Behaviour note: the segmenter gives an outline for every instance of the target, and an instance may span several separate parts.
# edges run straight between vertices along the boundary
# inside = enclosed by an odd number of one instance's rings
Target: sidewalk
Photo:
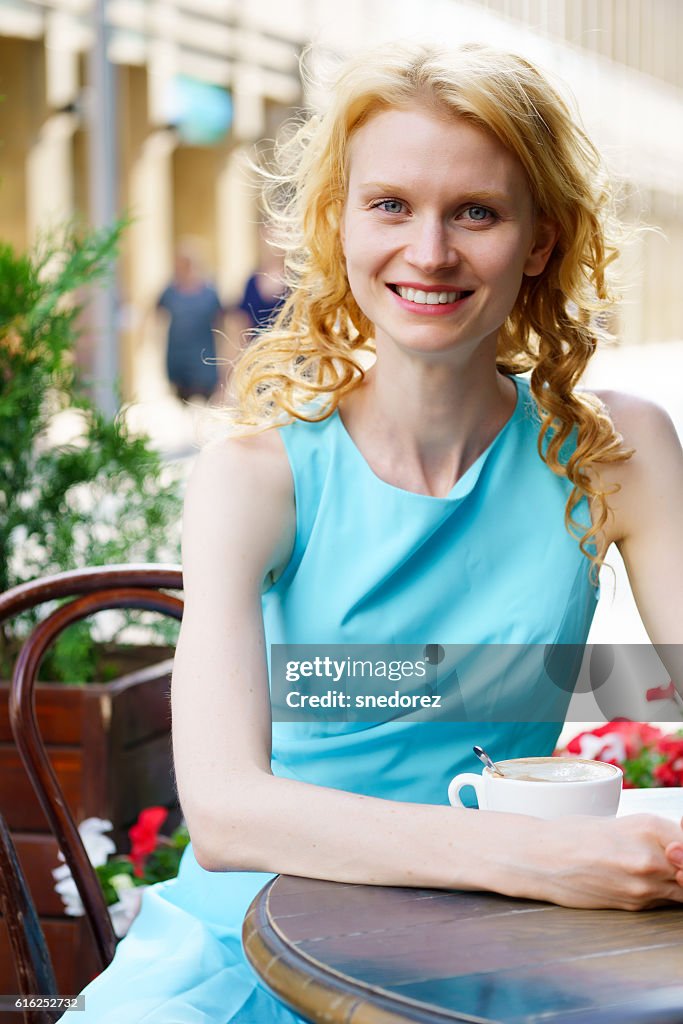
[[[127,414],[128,423],[136,431],[146,433],[168,461],[193,458],[200,450],[201,420],[208,416],[205,406],[197,404],[196,406],[181,402],[169,392],[156,398],[134,404],[129,407]]]

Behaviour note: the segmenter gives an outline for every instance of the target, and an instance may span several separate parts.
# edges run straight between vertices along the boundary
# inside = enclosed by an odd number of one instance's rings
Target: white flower
[[[145,886],[136,886],[129,875],[123,872],[114,876],[109,880],[118,895],[118,902],[108,908],[115,934],[119,938],[124,936],[139,911]],[[83,820],[78,830],[84,844],[89,860],[95,868],[106,864],[109,856],[117,851],[114,842],[103,834],[112,830],[112,822],[94,817]],[[62,863],[51,872],[56,881],[55,890],[61,897],[67,916],[84,916],[84,908],[68,864]],[[64,862],[64,857],[60,851],[59,858]]]
[[[121,873],[109,878],[109,882],[117,893],[117,896],[121,897],[124,890],[135,888],[134,882],[129,874]]]
[[[118,902],[108,908],[116,937],[121,938],[126,934],[132,922],[139,912],[142,900],[142,895],[146,886],[134,886],[131,881],[130,886],[117,887],[117,892],[120,898]],[[130,882],[129,876],[115,876],[119,879],[124,877]]]
[[[617,733],[610,733],[601,737],[588,733],[580,738],[580,754],[581,758],[594,759],[597,755],[603,760],[615,760],[620,763],[626,758],[626,746],[624,738]]]
[[[110,821],[94,817],[83,820],[78,829],[90,861],[95,868],[106,864],[109,855],[116,852],[116,847],[112,839],[102,833],[112,831],[113,826]]]
[[[65,908],[65,912],[67,916],[83,916],[84,910],[78,891],[71,875],[70,869],[64,864],[53,870],[52,874],[58,880],[54,887],[56,892],[60,895]]]
[[[78,829],[89,859],[94,868],[106,863],[109,855],[116,852],[115,843],[108,837],[104,836],[103,832],[112,831],[112,823],[107,820],[94,817],[83,820]],[[55,890],[60,896],[65,908],[65,913],[69,916],[83,916],[84,909],[69,867],[63,863],[51,872],[56,881]],[[60,851],[59,859],[64,862],[64,856]]]

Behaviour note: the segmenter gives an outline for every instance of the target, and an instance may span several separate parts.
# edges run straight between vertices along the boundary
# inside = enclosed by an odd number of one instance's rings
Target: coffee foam
[[[506,778],[516,781],[549,782],[569,782],[592,781],[610,778],[616,774],[615,767],[608,765],[575,758],[530,758],[498,762]]]

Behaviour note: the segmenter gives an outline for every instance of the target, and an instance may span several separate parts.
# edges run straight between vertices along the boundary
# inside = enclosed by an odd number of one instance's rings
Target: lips
[[[419,311],[432,314],[451,311],[459,306],[461,302],[472,294],[472,290],[449,288],[437,285],[401,284],[390,284],[386,285],[398,299],[404,308],[425,307]]]

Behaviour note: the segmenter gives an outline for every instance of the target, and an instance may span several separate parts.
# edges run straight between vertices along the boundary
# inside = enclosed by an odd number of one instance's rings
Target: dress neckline
[[[489,444],[468,468],[445,496],[438,496],[412,491],[399,487],[384,480],[374,471],[346,428],[338,407],[330,417],[336,421],[344,446],[351,452],[364,469],[365,475],[382,488],[413,500],[435,503],[450,503],[461,500],[472,491],[490,454],[498,445],[514,421],[518,419],[523,405],[521,383],[514,375],[507,376],[514,384],[516,391],[515,405],[510,416]]]

